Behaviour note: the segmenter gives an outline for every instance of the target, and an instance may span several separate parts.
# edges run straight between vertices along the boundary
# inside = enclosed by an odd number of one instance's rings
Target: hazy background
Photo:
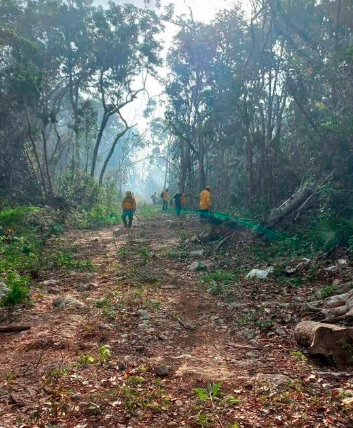
[[[137,99],[131,104],[125,107],[124,114],[129,123],[137,123],[137,127],[139,132],[148,138],[149,120],[164,116],[164,106],[158,104],[152,116],[147,120],[143,115],[149,97],[153,97],[157,102],[163,99],[163,88],[155,78],[149,76],[146,85],[147,93],[140,93]],[[213,19],[219,10],[223,10],[232,7],[238,1],[226,0],[176,0],[172,1],[166,0],[161,0],[161,8],[174,3],[175,16],[182,15],[189,15],[191,8],[195,21],[209,22]],[[134,157],[134,161],[139,161],[135,166],[139,170],[139,175],[150,181],[144,173],[149,170],[149,160],[143,160],[151,154],[152,148],[147,147],[138,152]],[[162,37],[164,48],[163,56],[166,57],[168,50],[172,43],[174,35],[178,32],[178,26],[171,23],[165,23],[165,31]],[[146,184],[141,184],[130,178],[127,188],[134,188],[141,195],[143,195],[149,201],[149,194],[152,190],[149,185],[146,190]],[[164,180],[164,173],[160,170],[154,170],[155,191],[162,188]],[[112,0],[117,4],[122,4],[129,3],[142,8],[146,7],[144,0]],[[250,12],[250,0],[242,0],[240,3],[245,12]],[[159,75],[163,77],[167,77],[169,70],[164,64],[159,71]],[[95,0],[95,4],[104,6],[108,4],[110,0]],[[140,82],[136,82],[137,86],[140,87]]]

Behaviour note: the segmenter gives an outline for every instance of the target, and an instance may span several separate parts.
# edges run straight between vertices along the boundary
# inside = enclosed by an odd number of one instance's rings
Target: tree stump
[[[353,328],[339,326],[337,325],[311,321],[302,321],[295,328],[294,336],[297,342],[301,345],[308,348],[309,354],[322,355],[332,360],[334,364],[341,367],[353,363]]]

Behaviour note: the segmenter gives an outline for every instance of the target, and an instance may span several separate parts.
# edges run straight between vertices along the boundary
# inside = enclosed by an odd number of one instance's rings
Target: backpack
[[[160,198],[163,198],[164,194],[164,192],[162,192],[160,196]]]

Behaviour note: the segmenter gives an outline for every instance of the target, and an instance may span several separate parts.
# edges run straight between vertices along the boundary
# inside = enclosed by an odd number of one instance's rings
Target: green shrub
[[[0,301],[2,306],[8,307],[12,307],[18,304],[25,303],[29,301],[29,295],[30,291],[27,277],[22,277],[15,272],[10,272],[6,276],[2,288],[0,284]]]
[[[335,285],[327,285],[327,286],[320,290],[319,292],[320,298],[324,299],[332,296],[334,291],[336,287]]]
[[[9,209],[5,209],[4,211],[0,211],[0,226],[4,228],[10,228],[14,229],[21,228],[27,225],[29,217],[34,214],[39,212],[40,208],[28,206],[17,207],[19,208]]]
[[[208,285],[208,291],[215,295],[220,295],[226,292],[229,288],[229,286],[239,281],[239,272],[232,272],[220,270],[216,270],[215,272],[205,275],[201,278],[203,282]]]
[[[0,273],[7,272],[11,270],[18,270],[23,273],[27,270],[39,270],[39,258],[37,253],[40,249],[40,243],[33,238],[28,237],[19,237],[15,236],[11,237],[0,237]]]
[[[320,221],[313,225],[310,231],[310,235],[312,239],[315,246],[320,249],[330,250],[336,247],[341,246],[347,246],[351,248],[353,245],[353,219],[337,218],[327,218]]]

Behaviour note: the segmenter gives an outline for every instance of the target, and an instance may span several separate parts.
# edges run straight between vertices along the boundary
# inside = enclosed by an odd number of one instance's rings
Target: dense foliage
[[[166,124],[174,135],[173,152],[180,165],[179,183],[182,190],[192,193],[212,183],[219,206],[251,207],[258,217],[266,218],[270,210],[278,205],[304,183],[308,182],[316,192],[308,207],[314,202],[324,216],[338,215],[348,217],[352,215],[352,143],[351,139],[353,123],[352,87],[353,53],[352,27],[353,7],[349,1],[279,0],[257,0],[253,2],[252,21],[245,20],[240,9],[235,7],[219,14],[212,23],[206,25],[195,21],[192,16],[183,19],[167,59],[171,70],[167,87],[168,105]]]
[[[349,0],[253,0],[250,18],[245,16],[240,6],[233,5],[222,11],[209,23],[198,22],[190,11],[189,16],[172,17],[172,7],[163,15],[153,2],[147,2],[144,9],[112,3],[103,8],[88,0],[67,1],[63,0],[0,0],[0,143],[0,199],[3,204],[47,204],[57,208],[82,207],[87,214],[82,224],[110,215],[113,192],[121,193],[135,162],[137,150],[144,148],[148,139],[155,147],[150,155],[156,161],[129,180],[136,188],[141,181],[153,193],[157,188],[156,173],[164,177],[164,185],[188,193],[191,206],[205,184],[212,184],[218,210],[239,211],[259,220],[265,220],[271,211],[293,194],[297,195],[296,204],[286,209],[285,217],[302,220],[307,208],[315,208],[317,239],[324,243],[350,241],[350,234],[334,231],[351,218],[353,202],[351,188],[353,183],[352,154],[353,107],[352,102],[353,51],[352,32],[353,8]],[[142,136],[132,122],[127,121],[124,108],[133,103],[146,88],[147,76],[152,76],[166,87],[160,103],[165,112],[164,117],[156,117],[158,102],[152,98],[144,115],[150,122],[150,132]],[[166,21],[178,29],[163,63],[161,35]],[[161,79],[158,75],[163,65],[169,73]]]
[[[81,185],[76,194],[78,204],[87,194],[90,187],[89,177],[97,177],[101,185],[110,166],[114,174],[119,176],[116,165],[116,153],[121,153],[121,157],[131,155],[132,149],[141,143],[134,129],[135,123],[128,123],[123,108],[134,101],[139,93],[144,91],[147,75],[155,72],[155,68],[159,63],[160,45],[156,38],[162,28],[161,21],[153,11],[139,9],[127,4],[122,6],[111,3],[108,8],[94,7],[92,1],[41,0],[37,1],[0,0],[0,106],[0,143],[1,151],[0,168],[1,172],[0,197],[8,201],[27,203],[45,201],[53,206],[53,198],[58,195],[62,176],[69,173],[77,178]]]

